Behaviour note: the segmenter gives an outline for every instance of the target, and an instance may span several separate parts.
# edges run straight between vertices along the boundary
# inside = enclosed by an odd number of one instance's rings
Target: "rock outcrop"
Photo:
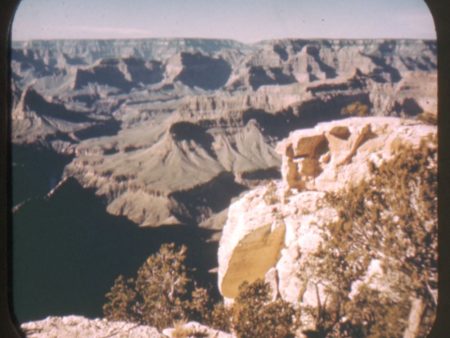
[[[94,84],[114,87],[123,91],[128,91],[132,88],[156,83],[160,82],[163,78],[163,70],[161,62],[153,61],[146,61],[142,59],[130,58],[125,58],[121,59],[103,59],[92,66],[83,68],[79,67],[76,71],[73,83],[73,89],[78,90],[90,84]]]
[[[435,127],[422,124],[416,121],[381,117],[379,118],[355,118],[319,124],[314,129],[300,130],[291,133],[288,138],[278,144],[277,149],[282,155],[282,174],[288,189],[296,188],[300,191],[304,190],[315,191],[336,191],[352,184],[356,185],[360,181],[368,178],[368,165],[372,162],[378,165],[392,157],[401,144],[407,143],[417,147],[423,138],[436,131]]]
[[[323,242],[324,226],[337,220],[337,211],[323,198],[327,192],[337,192],[355,185],[370,178],[370,166],[377,167],[396,156],[397,152],[402,146],[409,145],[416,149],[423,140],[430,136],[436,136],[436,127],[420,123],[416,121],[397,118],[373,117],[370,118],[354,118],[318,124],[315,128],[295,131],[277,145],[277,150],[282,156],[282,179],[253,189],[231,204],[220,242],[218,255],[219,265],[218,285],[222,294],[228,301],[237,296],[239,285],[245,281],[251,282],[259,278],[265,278],[273,287],[277,295],[290,302],[307,306],[318,307],[318,299],[326,299],[323,283],[317,283],[316,271],[307,263]],[[375,259],[369,266],[366,277],[379,286],[383,278],[379,273],[379,263]],[[305,315],[303,319],[305,324],[312,319]]]

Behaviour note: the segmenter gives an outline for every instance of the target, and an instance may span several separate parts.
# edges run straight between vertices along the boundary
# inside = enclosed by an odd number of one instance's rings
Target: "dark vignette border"
[[[19,0],[5,0],[0,6],[0,337],[20,337],[21,333],[15,320],[10,303],[11,295],[11,259],[11,238],[9,228],[11,217],[9,210],[11,209],[10,190],[11,192],[10,167],[11,160],[9,143],[11,102],[10,95],[10,69],[9,65],[10,55],[9,45],[10,39],[10,29],[15,12],[19,4]]]
[[[450,158],[449,154],[450,128],[450,92],[449,88],[450,76],[450,19],[448,15],[450,12],[449,8],[450,3],[446,0],[425,0],[433,16],[437,33],[438,51],[438,161],[438,208],[439,230],[438,240],[439,248],[439,294],[437,314],[437,318],[429,337],[444,337],[448,335],[450,324],[450,263],[449,265],[450,258],[449,243],[450,233],[449,229],[450,209],[448,206],[450,202],[450,177],[449,172]]]
[[[448,0],[424,0],[428,6],[434,18],[437,33],[438,47],[438,120],[439,162],[438,177],[439,207],[438,211],[439,221],[439,299],[437,319],[429,337],[441,338],[447,336],[450,331],[450,256],[449,245],[450,231],[449,226],[450,210],[448,206],[450,202],[450,111],[450,15],[449,4]],[[9,65],[10,55],[10,28],[20,0],[3,0],[0,6],[0,337],[20,337],[21,335],[10,304],[11,294],[11,246],[10,229],[11,219],[10,210],[11,206],[10,137],[10,112],[11,108],[10,87],[10,69]]]

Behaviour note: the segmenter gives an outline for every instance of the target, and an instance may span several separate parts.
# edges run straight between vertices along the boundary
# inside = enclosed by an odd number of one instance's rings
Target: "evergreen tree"
[[[125,282],[123,275],[117,278],[110,292],[106,293],[107,302],[103,308],[105,317],[112,320],[126,320],[154,326],[160,329],[171,326],[177,321],[187,319],[190,306],[190,292],[193,286],[192,280],[188,275],[188,270],[184,264],[186,257],[187,248],[183,246],[178,249],[172,244],[162,244],[159,252],[149,257],[138,271],[136,279],[130,278]]]

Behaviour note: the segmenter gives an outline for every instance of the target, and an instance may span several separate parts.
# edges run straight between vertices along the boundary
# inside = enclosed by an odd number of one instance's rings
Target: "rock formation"
[[[231,204],[220,241],[218,256],[219,263],[218,284],[222,295],[229,300],[237,296],[239,285],[245,281],[251,282],[259,278],[265,278],[272,286],[277,294],[287,301],[307,306],[317,307],[319,299],[326,300],[326,295],[323,280],[318,282],[316,270],[309,262],[322,243],[325,225],[334,222],[338,216],[336,210],[323,198],[327,192],[337,192],[370,178],[370,166],[377,167],[396,156],[398,149],[407,144],[417,149],[419,144],[430,136],[436,136],[436,127],[424,124],[413,120],[385,117],[371,117],[369,118],[351,118],[343,120],[321,123],[314,128],[295,131],[277,145],[277,150],[282,156],[282,179],[256,187]],[[380,269],[380,262],[374,259],[370,264],[364,281],[370,280],[373,287],[386,290],[388,282]],[[312,319],[303,314],[302,321],[307,324]],[[357,289],[356,283],[351,289]]]
[[[436,47],[434,41],[412,40],[271,40],[249,45],[227,40],[181,39],[150,39],[144,40],[14,42],[12,54],[13,102],[12,137],[14,144],[40,144],[61,153],[75,155],[74,161],[65,169],[65,176],[73,176],[85,187],[92,187],[105,198],[109,213],[125,216],[141,226],[157,226],[171,224],[192,224],[219,229],[228,203],[243,191],[262,182],[279,176],[280,158],[273,149],[276,142],[286,137],[290,131],[313,126],[317,123],[352,116],[390,115],[436,119]],[[315,176],[320,169],[320,154],[308,154],[302,164],[302,174]],[[222,192],[219,200],[209,192],[216,189]],[[305,181],[295,183],[311,185]]]

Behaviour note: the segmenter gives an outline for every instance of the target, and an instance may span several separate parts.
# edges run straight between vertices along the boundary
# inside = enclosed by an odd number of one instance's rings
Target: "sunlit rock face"
[[[296,275],[307,255],[316,249],[321,241],[321,232],[319,226],[332,221],[337,215],[332,208],[319,205],[325,193],[316,191],[310,191],[290,196],[289,200],[285,202],[284,183],[280,181],[269,186],[261,186],[252,190],[230,206],[227,221],[223,230],[218,253],[219,268],[218,281],[222,295],[227,299],[231,299],[237,296],[239,287],[245,281],[252,282],[259,278],[264,279],[271,268],[275,268],[267,277],[272,286],[276,285],[276,291],[284,298],[293,302],[297,302],[299,293],[303,285]],[[311,289],[311,294],[306,294],[304,301],[313,304],[315,300],[315,291]]]
[[[239,285],[245,281],[251,282],[258,278],[265,278],[275,288],[275,292],[285,300],[304,305],[317,306],[318,298],[325,299],[325,290],[318,281],[315,271],[308,263],[323,241],[322,235],[326,225],[336,220],[338,216],[336,210],[324,200],[326,192],[342,190],[369,178],[369,166],[373,165],[377,166],[394,157],[402,146],[409,145],[417,148],[421,141],[436,134],[436,127],[424,124],[417,121],[398,118],[372,117],[368,118],[352,118],[320,124],[313,128],[295,131],[277,145],[277,150],[282,156],[282,179],[256,188],[247,193],[230,206],[227,219],[220,242],[218,255],[219,267],[218,284],[223,296],[229,300],[236,296]],[[374,261],[366,275],[373,275],[378,262]],[[384,280],[378,275],[378,281]],[[309,318],[304,318],[306,324]]]
[[[228,214],[227,224],[222,235],[219,248],[219,283],[222,294],[226,297],[233,298],[237,296],[240,284],[244,281],[252,282],[259,278],[264,278],[265,273],[276,263],[280,256],[280,252],[283,246],[286,229],[284,222],[277,219],[271,208],[266,208],[265,204],[255,204],[260,201],[253,199],[251,192],[232,205]],[[225,249],[232,246],[233,250],[227,250]]]
[[[407,143],[417,146],[423,138],[435,132],[436,127],[418,123],[416,121],[385,117],[374,117],[370,118],[352,118],[340,121],[319,124],[314,129],[300,130],[291,133],[289,137],[279,143],[277,149],[282,155],[282,175],[288,189],[296,188],[300,191],[304,190],[315,191],[335,191],[368,178],[369,164],[373,162],[379,165],[392,157],[400,146]]]

